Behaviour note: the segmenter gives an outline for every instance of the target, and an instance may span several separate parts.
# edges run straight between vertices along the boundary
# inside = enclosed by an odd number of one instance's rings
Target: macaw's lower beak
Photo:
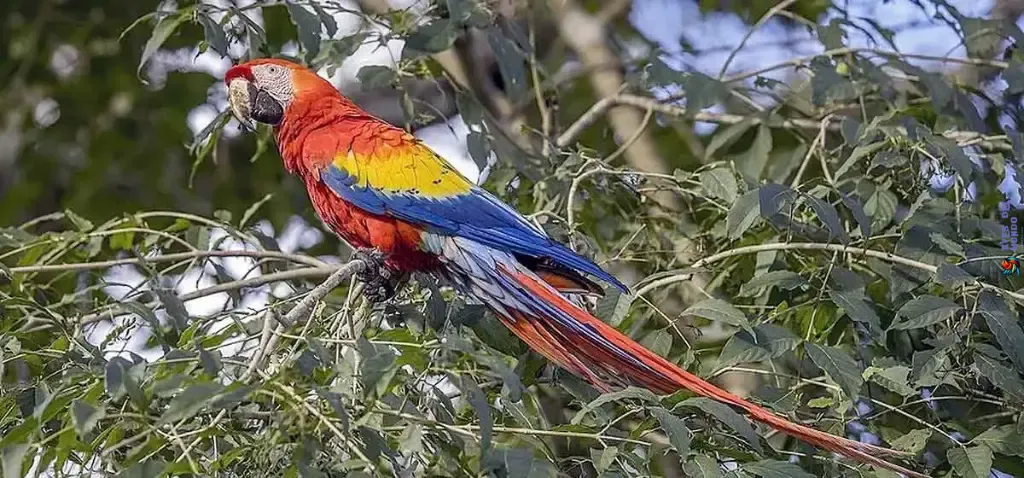
[[[253,121],[273,125],[279,124],[284,114],[284,108],[274,97],[264,90],[258,88],[251,81],[239,77],[231,80],[228,86],[229,105],[235,117],[243,124],[251,129],[256,130]]]

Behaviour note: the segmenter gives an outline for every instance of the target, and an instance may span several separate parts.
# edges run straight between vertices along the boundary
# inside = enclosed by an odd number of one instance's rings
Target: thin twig
[[[775,15],[792,5],[797,0],[784,0],[771,8],[750,28],[736,48],[731,51],[721,67],[717,78],[721,81],[735,57],[743,48],[756,31]]]
[[[937,266],[918,261],[886,252],[837,244],[815,243],[770,243],[741,247],[728,250],[712,255],[693,263],[688,269],[697,269],[730,257],[770,251],[801,250],[814,250],[831,251],[871,257],[906,266],[926,271],[933,274],[937,271]],[[637,296],[643,295],[655,289],[669,285],[690,280],[692,273],[683,273],[652,281],[639,288],[636,293]],[[978,285],[983,288],[1000,292],[1014,299],[1019,303],[1024,304],[1024,294],[1003,289],[999,287],[978,281]]]
[[[299,323],[306,321],[311,311],[319,301],[344,281],[367,266],[362,260],[353,260],[336,270],[325,280],[311,291],[284,316],[278,319],[277,330],[272,331],[273,325],[272,312],[268,311],[264,315],[264,323],[259,346],[252,357],[247,368],[241,377],[243,381],[253,376],[253,372],[259,368],[262,361],[269,351],[274,349],[281,333],[287,328]]]
[[[725,113],[715,113],[703,111],[689,111],[683,107],[660,102],[658,99],[624,93],[602,99],[595,103],[558,137],[555,145],[561,148],[569,146],[584,130],[599,120],[604,112],[616,105],[629,105],[641,108],[650,108],[656,113],[688,119],[692,121],[732,125],[747,121],[753,126],[764,124],[770,127],[799,130],[819,130],[823,127],[821,120],[805,119],[780,119],[775,117],[753,116]],[[997,143],[993,141],[1005,139],[1000,135],[991,136],[971,131],[946,131],[941,136],[957,141],[959,146],[981,142],[987,147],[1004,151],[1012,151],[1012,146],[1004,142]],[[839,132],[839,116],[834,116],[824,127],[831,132]]]
[[[197,250],[188,252],[166,254],[149,257],[131,257],[105,261],[12,267],[8,270],[12,273],[28,273],[65,272],[101,269],[125,265],[134,265],[147,263],[172,262],[211,257],[244,257],[262,259],[277,259],[289,261],[315,267],[323,267],[329,264],[314,257],[304,255],[270,251],[230,250]]]
[[[326,266],[324,267],[307,267],[278,272],[239,280],[221,283],[210,287],[201,289],[183,295],[179,298],[184,302],[224,292],[261,286],[275,282],[317,278],[329,275],[337,270],[337,266]],[[108,319],[127,312],[119,304],[115,304],[101,311],[81,316],[78,322],[83,325]],[[154,307],[157,303],[149,303],[145,306]]]

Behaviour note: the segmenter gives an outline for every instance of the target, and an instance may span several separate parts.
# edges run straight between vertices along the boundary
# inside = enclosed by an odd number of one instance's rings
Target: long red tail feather
[[[532,274],[500,268],[502,273],[513,280],[536,299],[559,312],[560,317],[548,317],[541,313],[511,312],[509,317],[502,317],[504,324],[532,348],[560,366],[584,379],[602,391],[609,391],[618,385],[637,384],[659,393],[674,393],[683,387],[698,395],[716,400],[746,411],[753,419],[810,444],[862,462],[917,478],[927,478],[927,476],[887,461],[880,457],[907,455],[897,451],[851,440],[795,423],[709,383],[652,352],[620,332],[573,304],[555,289]]]

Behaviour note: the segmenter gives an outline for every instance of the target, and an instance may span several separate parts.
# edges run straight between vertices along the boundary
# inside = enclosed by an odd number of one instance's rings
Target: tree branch
[[[693,263],[688,269],[698,269],[721,260],[732,257],[770,251],[803,250],[819,250],[871,257],[929,272],[933,274],[938,270],[936,266],[886,252],[870,249],[846,246],[839,244],[813,243],[770,243],[741,247],[728,250],[707,257]],[[641,296],[655,289],[669,285],[687,281],[692,277],[694,273],[683,273],[652,281],[637,289],[635,296]],[[1024,294],[1008,290],[976,280],[979,287],[999,292],[1013,298],[1019,303],[1024,304]]]
[[[166,254],[157,256],[128,258],[94,262],[72,263],[12,267],[8,269],[12,273],[27,273],[68,272],[101,269],[125,265],[135,265],[147,263],[173,262],[212,257],[245,257],[259,259],[277,259],[307,265],[313,267],[325,267],[329,264],[317,258],[309,256],[272,251],[222,250],[208,250]]]
[[[273,312],[268,310],[263,317],[264,322],[259,345],[250,360],[248,367],[239,379],[244,381],[251,377],[258,368],[269,351],[274,349],[284,329],[306,321],[318,301],[324,297],[348,278],[364,269],[366,265],[362,260],[353,260],[337,269],[324,281],[312,290],[284,316],[279,318],[276,333],[272,332]]]
[[[604,99],[597,102],[560,135],[556,142],[558,147],[568,147],[587,128],[599,120],[604,113],[614,106],[622,104],[651,109],[657,113],[702,122],[731,125],[750,120],[752,125],[765,124],[771,127],[799,130],[819,130],[824,127],[827,131],[838,132],[842,116],[834,115],[823,120],[801,119],[779,119],[775,117],[768,118],[725,113],[714,113],[702,111],[692,112],[683,107],[659,102],[657,99],[630,94],[618,94]],[[989,148],[1006,151],[1012,151],[1012,147],[1008,143],[996,141],[1007,139],[1003,135],[989,136],[971,131],[947,131],[941,135],[957,141],[960,146],[971,144],[980,144]]]
[[[224,292],[260,286],[276,282],[324,277],[336,271],[337,266],[327,266],[323,267],[308,267],[273,273],[245,279],[221,283],[207,288],[201,289],[185,294],[180,297],[183,302]],[[80,324],[85,325],[107,319],[130,311],[124,310],[120,304],[114,304],[103,311],[84,315],[78,320]],[[154,307],[156,303],[149,303],[145,306]]]

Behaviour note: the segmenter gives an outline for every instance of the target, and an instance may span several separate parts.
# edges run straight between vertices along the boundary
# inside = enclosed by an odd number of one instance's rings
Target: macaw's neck
[[[281,122],[274,127],[275,138],[286,169],[293,174],[301,174],[315,166],[325,164],[333,157],[321,157],[320,153],[311,157],[311,151],[306,143],[312,138],[322,138],[326,130],[337,136],[338,148],[334,151],[340,151],[345,143],[351,143],[345,140],[345,129],[337,126],[357,118],[366,118],[368,114],[332,88],[332,91],[309,98],[298,97],[289,105]],[[314,148],[319,151],[323,148]]]

